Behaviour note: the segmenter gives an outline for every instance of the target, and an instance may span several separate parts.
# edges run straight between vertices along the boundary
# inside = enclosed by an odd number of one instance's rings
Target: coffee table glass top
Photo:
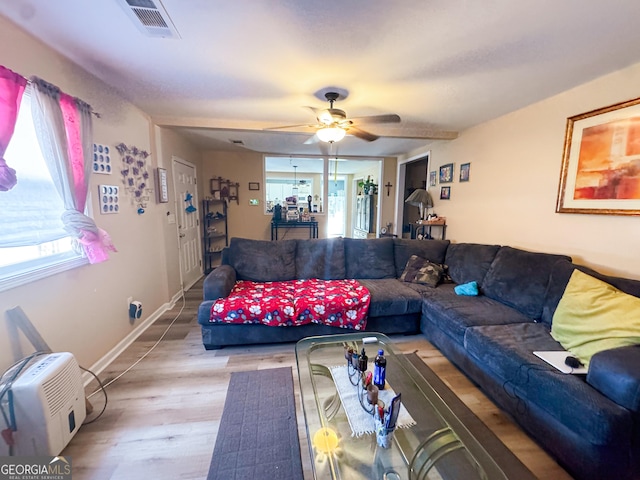
[[[406,479],[507,479],[506,475],[459,418],[449,408],[439,395],[404,356],[395,352],[390,339],[383,334],[368,332],[305,338],[296,344],[296,356],[304,414],[315,479],[383,479],[387,480]],[[387,360],[387,387],[402,395],[402,404],[416,423],[405,428],[395,428],[390,448],[377,447],[375,434],[354,435],[331,372],[332,367],[341,366],[347,369],[343,346],[352,346],[361,352],[364,337],[375,337],[374,342],[363,344],[369,359],[369,370],[373,371],[373,360],[379,349],[383,349]]]

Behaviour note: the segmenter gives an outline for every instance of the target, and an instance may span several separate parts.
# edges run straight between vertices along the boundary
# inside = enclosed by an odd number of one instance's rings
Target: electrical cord
[[[151,353],[164,338],[170,329],[174,324],[180,316],[184,309],[186,304],[184,289],[181,296],[182,300],[182,305],[179,311],[171,322],[167,327],[161,336],[151,348],[146,352],[135,362],[121,373],[117,376],[87,396],[87,398],[90,398],[97,393],[109,386],[115,382],[131,370],[136,366]]]
[[[80,366],[82,370],[91,374],[95,378],[99,385],[101,390],[104,395],[104,404],[99,414],[94,418],[88,421],[83,422],[82,426],[88,425],[96,421],[103,415],[106,410],[108,402],[108,396],[105,388],[102,382],[96,374],[90,370]]]

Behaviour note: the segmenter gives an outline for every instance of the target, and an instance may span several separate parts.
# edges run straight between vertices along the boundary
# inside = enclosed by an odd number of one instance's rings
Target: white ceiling
[[[304,106],[327,108],[319,92],[331,85],[349,91],[348,98],[335,104],[352,116],[398,113],[403,121],[392,130],[383,125],[367,127],[373,133],[395,135],[369,143],[351,136],[337,144],[339,155],[394,155],[425,146],[430,140],[405,139],[401,136],[447,136],[640,61],[640,2],[633,0],[492,0],[477,1],[411,0],[313,0],[161,0],[180,35],[179,39],[152,38],[143,35],[125,13],[120,0],[13,0],[0,2],[0,13],[106,82],[147,113],[160,125],[173,126],[204,148],[231,150],[243,149],[286,154],[321,154],[318,144],[304,145],[309,135],[262,130],[267,127],[314,122],[314,115]],[[245,146],[235,146],[229,140],[242,140]]]

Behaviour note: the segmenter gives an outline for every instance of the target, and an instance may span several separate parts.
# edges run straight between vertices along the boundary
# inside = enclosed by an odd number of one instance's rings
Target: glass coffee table
[[[390,339],[383,334],[368,332],[305,338],[296,344],[296,356],[302,401],[314,475],[315,479],[382,479],[386,480],[417,479],[447,480],[452,479],[505,479],[509,478],[498,463],[483,447],[481,438],[474,437],[461,418],[453,412],[433,387],[405,357],[395,351]],[[354,435],[330,369],[341,365],[346,371],[347,363],[344,357],[344,346],[353,346],[359,353],[363,347],[363,338],[368,338],[364,346],[369,359],[369,370],[373,370],[373,360],[378,350],[383,348],[387,361],[386,384],[402,397],[402,404],[415,423],[405,428],[396,428],[389,449],[377,446],[375,434]]]

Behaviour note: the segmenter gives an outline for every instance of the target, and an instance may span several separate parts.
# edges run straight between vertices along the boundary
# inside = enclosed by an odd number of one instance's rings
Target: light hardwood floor
[[[163,315],[99,376],[104,384],[119,374],[150,350],[174,318],[178,318],[158,346],[135,367],[107,388],[108,404],[104,415],[94,423],[83,426],[62,454],[72,456],[74,480],[205,479],[208,471],[231,372],[287,366],[292,366],[297,406],[298,425],[305,478],[311,480],[312,474],[303,414],[301,410],[293,344],[236,347],[207,352],[202,346],[199,327],[196,321],[197,308],[202,298],[201,281],[185,293],[185,302],[179,301],[174,309]],[[565,472],[421,335],[392,337],[399,350],[407,353],[415,351],[488,427],[541,479],[571,479]],[[101,392],[90,398],[98,413],[104,403]],[[87,395],[96,390],[97,383],[93,382],[87,389]]]

